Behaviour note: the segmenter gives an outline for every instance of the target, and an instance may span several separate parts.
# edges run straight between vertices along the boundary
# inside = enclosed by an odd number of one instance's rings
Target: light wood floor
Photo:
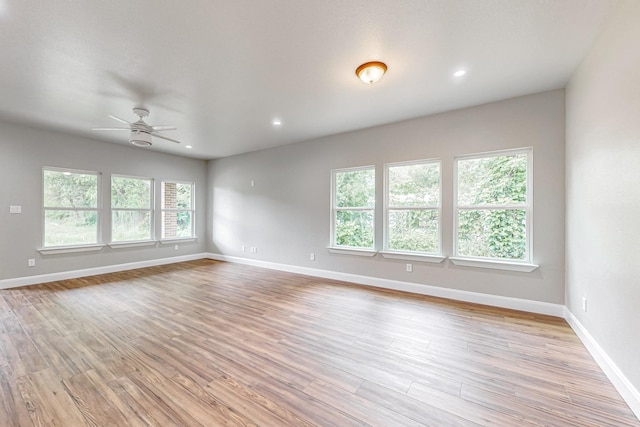
[[[275,426],[487,426],[640,426],[640,424],[566,323],[560,319],[413,295],[377,290],[321,279],[213,261],[204,260],[0,291],[0,426],[216,426],[220,425]]]

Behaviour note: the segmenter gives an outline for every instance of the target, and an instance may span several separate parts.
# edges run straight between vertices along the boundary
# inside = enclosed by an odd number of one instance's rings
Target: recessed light
[[[190,149],[194,148],[190,145],[188,145],[184,148]]]
[[[461,70],[456,71],[453,75],[455,77],[460,77],[466,74],[466,70],[461,69]]]
[[[279,119],[274,119],[272,122],[273,126],[280,126],[282,125],[282,121]]]

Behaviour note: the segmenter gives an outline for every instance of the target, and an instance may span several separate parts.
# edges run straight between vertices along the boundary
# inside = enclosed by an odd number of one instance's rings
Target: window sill
[[[380,253],[384,258],[406,260],[420,262],[437,263],[441,263],[447,258],[441,255],[429,254],[423,254],[411,252],[401,252],[381,251]]]
[[[449,260],[455,265],[461,266],[494,269],[523,272],[531,272],[538,268],[539,265],[527,263],[495,260],[489,260],[473,258],[455,257],[449,257]]]
[[[197,241],[197,237],[187,237],[185,238],[177,238],[165,239],[159,240],[160,244],[169,244],[189,242]]]
[[[142,241],[120,242],[112,242],[108,244],[109,247],[113,249],[129,248],[136,247],[151,246],[155,246],[157,242],[155,240],[151,241]]]
[[[345,247],[329,247],[328,249],[330,253],[338,254],[351,255],[371,257],[375,256],[377,253],[377,251],[370,249],[353,248]]]
[[[90,245],[84,245],[62,246],[45,248],[41,248],[37,249],[40,254],[46,255],[63,254],[67,253],[88,252],[99,251],[103,249],[105,245],[103,244],[92,244]]]

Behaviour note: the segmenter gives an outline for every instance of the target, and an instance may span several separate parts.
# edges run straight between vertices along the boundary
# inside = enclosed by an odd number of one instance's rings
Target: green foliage
[[[341,246],[373,248],[374,240],[374,216],[373,209],[375,205],[375,169],[364,169],[355,171],[335,172],[335,187],[336,207],[343,208],[354,208],[359,210],[338,210],[335,214],[335,244]]]
[[[50,210],[45,211],[45,247],[97,243],[97,211]]]
[[[458,205],[463,207],[458,212],[458,253],[462,255],[520,260],[526,256],[526,222],[527,154],[519,154],[463,160],[458,161]],[[389,166],[388,248],[392,250],[437,253],[439,249],[439,221],[437,208],[440,203],[440,164],[435,163]],[[356,208],[361,210],[340,210],[336,212],[336,245],[372,248],[374,241],[374,225],[372,209],[375,205],[375,174],[372,169],[336,173],[336,205],[340,208]],[[499,206],[509,206],[509,208],[495,208]]]
[[[126,177],[112,176],[111,181],[111,203],[113,209],[119,209],[112,212],[112,218],[111,241],[118,242],[146,240],[151,238],[151,221],[150,217],[151,201],[151,180],[147,179]],[[144,209],[147,211],[135,210],[137,209]]]
[[[440,192],[440,164],[434,162],[409,165],[393,166],[388,168],[389,196],[389,207],[418,207],[422,206],[435,207],[439,206]]]
[[[335,176],[336,194],[336,207],[353,208],[373,208],[375,205],[375,173],[374,169],[361,170],[342,172],[337,172]]]
[[[526,203],[526,176],[527,158],[525,154],[463,160],[458,161],[458,204],[462,206],[502,205],[521,204]]]
[[[520,260],[526,256],[526,211],[522,209],[511,209],[509,210],[460,210],[458,218],[458,254],[463,255]]]
[[[76,173],[48,170],[44,170],[44,207],[47,208],[45,212],[45,246],[56,246],[97,243],[97,209],[98,187],[98,176],[94,174]]]
[[[177,237],[189,237],[192,235],[191,220],[191,212],[185,211],[178,211],[176,217],[177,230],[176,231]]]
[[[192,236],[192,212],[188,211],[166,211],[162,213],[162,218],[161,222],[162,226],[162,238],[175,237],[188,237]],[[174,222],[176,226],[174,231],[172,226]]]
[[[392,250],[437,253],[439,249],[439,231],[438,210],[389,210],[389,216],[388,239],[388,247]]]
[[[98,175],[78,173],[73,173],[49,170],[44,170],[44,206],[48,208],[97,208],[98,186]]]
[[[374,242],[374,215],[372,211],[357,211],[341,210],[336,212],[335,230],[336,238],[336,245],[343,246],[369,248],[373,248]]]
[[[144,209],[150,209],[151,205],[151,181],[146,179],[112,176],[111,181],[111,204],[112,208]]]
[[[114,242],[120,242],[146,240],[151,239],[151,224],[149,211],[132,211],[121,210],[112,212],[112,232],[111,240]]]
[[[177,209],[186,209],[190,210],[192,207],[192,199],[191,201],[192,193],[192,184],[186,184],[178,183],[176,188],[177,192]]]
[[[437,253],[439,249],[439,230],[438,211],[434,209],[424,210],[406,209],[412,207],[438,207],[440,196],[440,163],[432,162],[406,165],[390,166],[388,170],[389,211],[388,220],[388,248],[392,250]]]
[[[459,184],[458,199],[459,206],[477,207],[473,209],[460,209],[458,216],[458,253],[463,255],[522,260],[526,254],[526,210],[517,208],[507,209],[481,209],[494,205],[507,205],[524,206],[526,200],[527,156],[523,154],[476,159],[462,160],[458,162],[458,180]]]

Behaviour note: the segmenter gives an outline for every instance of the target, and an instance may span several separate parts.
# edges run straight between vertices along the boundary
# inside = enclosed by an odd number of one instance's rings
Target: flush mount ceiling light
[[[384,74],[387,70],[386,64],[376,61],[368,62],[361,65],[356,69],[356,74],[363,82],[371,84],[376,82],[381,79]]]

